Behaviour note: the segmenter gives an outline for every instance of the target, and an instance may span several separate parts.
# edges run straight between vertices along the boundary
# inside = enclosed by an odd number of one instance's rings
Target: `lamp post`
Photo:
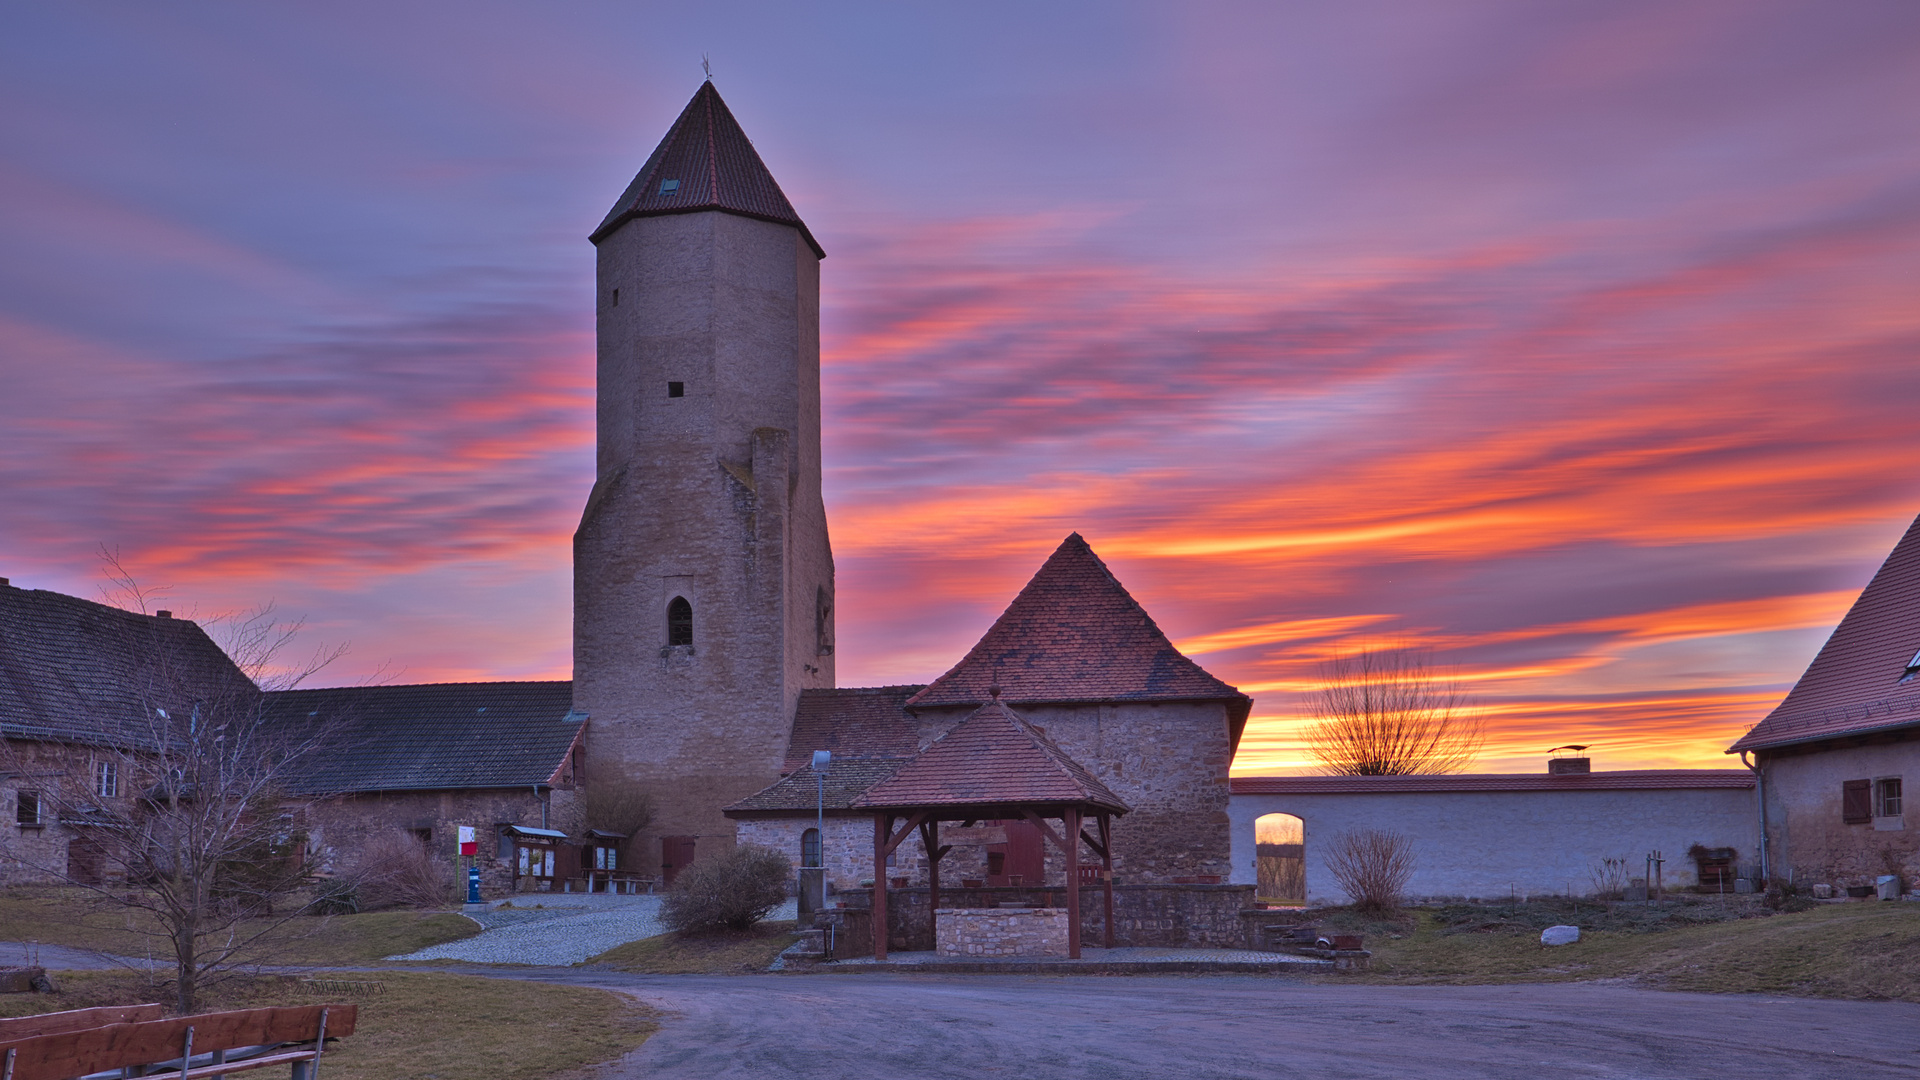
[[[816,874],[816,891],[814,899],[817,908],[823,908],[825,903],[824,874],[824,779],[832,758],[831,750],[816,750],[812,756],[812,768],[816,775],[817,787],[815,868]]]

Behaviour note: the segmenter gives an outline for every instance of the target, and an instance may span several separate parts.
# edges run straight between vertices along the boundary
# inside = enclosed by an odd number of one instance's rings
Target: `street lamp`
[[[815,858],[816,882],[815,908],[825,908],[824,871],[824,779],[832,759],[831,750],[815,750],[812,756],[812,768],[816,775],[817,787],[817,809]]]

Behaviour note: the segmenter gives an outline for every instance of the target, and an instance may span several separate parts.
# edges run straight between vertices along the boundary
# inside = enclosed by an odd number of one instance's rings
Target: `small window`
[[[570,778],[575,782],[584,782],[583,755],[582,747],[576,746],[571,749],[569,762]]]
[[[1920,672],[1920,651],[1916,653],[1908,662],[1902,676],[1899,680],[1899,684],[1903,685],[1912,681]]]
[[[1872,782],[1866,779],[1844,781],[1842,805],[1844,824],[1859,824],[1870,823],[1873,817],[1872,794]]]
[[[42,822],[42,809],[41,798],[38,792],[22,790],[16,793],[16,823],[21,826],[40,826]]]
[[[412,838],[424,848],[432,849],[432,828],[411,828],[406,831]]]
[[[669,604],[667,610],[668,646],[691,646],[694,642],[693,614],[690,603],[683,597],[675,597]]]
[[[620,302],[620,290],[616,288],[611,291],[611,307],[618,307]]]
[[[110,799],[119,796],[117,762],[111,761],[98,761],[94,767],[94,793],[101,798]]]
[[[667,384],[669,398],[681,398],[685,396],[685,387],[684,382],[678,381],[669,381]]]
[[[667,179],[660,182],[658,194],[663,196],[675,194],[680,184],[679,179]]]
[[[811,827],[803,832],[801,840],[801,858],[803,867],[819,867],[823,865],[821,861],[822,854],[820,830]]]
[[[1898,817],[1902,815],[1902,779],[1897,778],[1884,778],[1877,781],[1875,787],[1875,815],[1879,817]]]

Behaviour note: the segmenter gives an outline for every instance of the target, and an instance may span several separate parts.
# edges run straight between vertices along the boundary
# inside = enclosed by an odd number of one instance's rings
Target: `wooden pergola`
[[[856,801],[853,807],[873,811],[875,864],[872,909],[875,959],[887,957],[887,857],[918,830],[928,856],[930,895],[930,929],[937,935],[940,860],[952,849],[939,843],[939,824],[944,821],[1024,820],[1033,824],[1065,857],[1069,956],[1080,957],[1080,848],[1083,843],[1100,859],[1105,913],[1104,944],[1114,946],[1112,819],[1129,811],[1127,806],[1039,730],[996,699],[976,711]],[[1090,820],[1096,833],[1085,831]]]

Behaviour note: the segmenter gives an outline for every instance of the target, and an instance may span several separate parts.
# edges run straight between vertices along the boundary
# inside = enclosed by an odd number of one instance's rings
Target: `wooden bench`
[[[16,1018],[0,1018],[0,1044],[38,1036],[58,1034],[116,1024],[145,1022],[161,1019],[164,1007],[158,1003],[128,1006],[113,1006],[64,1011]]]
[[[0,1080],[72,1080],[120,1069],[122,1076],[162,1076],[184,1080],[216,1077],[265,1067],[289,1065],[293,1080],[314,1080],[327,1040],[353,1034],[357,1009],[352,1003],[314,1006],[269,1008],[205,1014],[168,1020],[150,1019],[118,1023],[113,1015],[100,1016],[109,1022],[91,1027],[72,1027],[87,1014],[113,1014],[116,1009],[94,1009],[24,1019],[61,1030],[37,1031],[30,1026],[0,1028]],[[156,1010],[159,1006],[132,1006],[122,1010]]]

